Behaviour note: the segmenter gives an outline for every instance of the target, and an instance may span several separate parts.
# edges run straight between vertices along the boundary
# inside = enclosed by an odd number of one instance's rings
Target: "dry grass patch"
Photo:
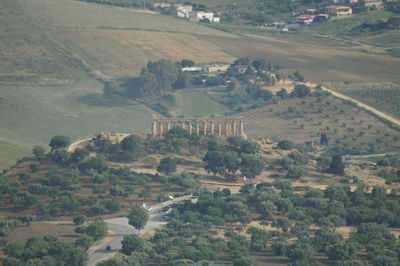
[[[227,62],[234,61],[233,57],[221,51],[216,47],[198,36],[188,34],[147,31],[129,30],[95,29],[88,29],[86,30],[68,32],[64,34],[60,34],[58,38],[66,45],[71,52],[76,52],[92,67],[99,70],[112,77],[130,76],[137,75],[142,67],[146,65],[149,60],[155,61],[164,58],[174,61],[179,61],[184,58],[200,62],[218,61]]]

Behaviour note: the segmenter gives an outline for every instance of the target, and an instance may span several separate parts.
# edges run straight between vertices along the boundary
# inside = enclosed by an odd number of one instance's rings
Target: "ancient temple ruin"
[[[231,117],[219,116],[213,117],[191,118],[158,118],[153,114],[151,124],[151,137],[163,137],[166,132],[175,127],[180,127],[186,130],[191,134],[207,135],[208,134],[215,134],[219,136],[232,136],[239,135],[245,137],[244,128],[243,117]]]

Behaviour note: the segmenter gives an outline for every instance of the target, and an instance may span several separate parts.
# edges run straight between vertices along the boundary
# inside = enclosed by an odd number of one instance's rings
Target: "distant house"
[[[181,18],[185,18],[188,19],[189,17],[189,13],[192,12],[192,5],[173,5],[172,8],[173,15]]]
[[[164,8],[168,8],[172,6],[170,3],[153,3],[153,8],[158,8],[162,9]]]
[[[382,9],[384,8],[384,5],[382,0],[361,0],[361,2],[363,6],[363,7],[367,8],[371,8]]]
[[[273,24],[272,22],[272,27],[273,27],[278,30],[288,31],[288,28],[285,22],[274,22]]]
[[[327,14],[319,14],[314,18],[314,22],[324,22],[328,20],[329,19],[329,15]]]
[[[306,9],[304,12],[304,14],[308,14],[315,15],[319,13],[319,10],[317,9]]]
[[[217,63],[215,64],[211,64],[204,66],[203,71],[206,73],[223,73],[227,72],[228,69],[230,65],[228,64],[221,64]]]
[[[198,21],[202,20],[207,19],[211,22],[213,22],[214,17],[214,13],[212,12],[196,11],[192,11],[190,12],[189,13],[189,20],[194,21]]]
[[[316,16],[317,15],[307,14],[302,14],[304,15],[300,15],[296,17],[295,16],[294,22],[300,24],[304,25],[308,25],[312,23],[313,23],[314,19]]]
[[[347,4],[354,5],[352,4],[357,4],[361,1],[363,0],[334,0],[333,3],[336,4],[344,5]]]
[[[195,66],[191,67],[186,67],[182,68],[182,71],[185,72],[194,73],[192,74],[198,73],[202,73],[203,71],[203,67],[201,66]]]
[[[332,17],[347,17],[352,15],[352,8],[347,6],[328,6],[323,8],[322,9],[323,13],[325,13]]]

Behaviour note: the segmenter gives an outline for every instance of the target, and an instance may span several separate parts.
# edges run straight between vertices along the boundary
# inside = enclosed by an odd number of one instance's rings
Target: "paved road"
[[[137,230],[128,224],[128,219],[125,217],[120,217],[104,220],[107,224],[109,230],[112,230],[115,234],[111,236],[111,239],[95,249],[89,253],[89,259],[88,266],[94,266],[102,260],[108,259],[114,255],[120,250],[122,246],[121,242],[124,236],[128,235],[137,234]],[[149,220],[145,227],[141,232],[142,233],[156,228],[162,225],[167,224],[167,221],[162,217],[164,213],[158,211],[165,207],[188,199],[192,196],[190,195],[171,200],[158,205],[152,206],[152,210],[148,213],[150,214]],[[111,250],[106,250],[107,246],[111,246]]]

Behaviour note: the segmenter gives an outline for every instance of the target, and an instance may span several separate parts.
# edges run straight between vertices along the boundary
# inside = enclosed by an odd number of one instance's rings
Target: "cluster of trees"
[[[83,266],[87,265],[88,258],[87,251],[93,244],[93,243],[102,239],[107,233],[107,227],[104,221],[100,220],[96,220],[88,225],[76,228],[77,233],[84,233],[77,238],[73,244],[58,241],[56,237],[48,235],[37,235],[30,237],[23,246],[17,243],[9,243],[4,246],[3,251],[8,257],[2,260],[2,265],[8,266],[21,265],[30,265],[34,266],[49,265],[68,265]],[[80,225],[86,221],[86,216],[78,216],[74,218],[75,224]],[[17,226],[21,223],[12,222],[10,221],[6,223],[12,226]],[[22,221],[30,223],[30,219],[25,218],[20,220]]]
[[[165,135],[163,140],[159,141],[155,146],[155,150],[159,152],[169,152],[178,153],[184,148],[190,146],[188,145],[194,146],[198,146],[200,142],[200,136],[197,134],[191,134],[186,130],[182,128],[178,127],[174,127],[168,131]]]
[[[140,158],[145,157],[147,153],[142,140],[139,135],[130,135],[126,137],[119,143],[112,144],[110,140],[104,139],[100,139],[93,141],[97,149],[97,154],[101,154],[107,157],[109,160],[122,162],[135,161]],[[81,152],[81,149],[76,149],[74,153],[78,151]]]
[[[229,146],[227,147],[222,147],[216,142],[209,142],[207,146],[208,150],[203,158],[205,170],[214,174],[214,175],[219,174],[225,176],[234,175],[239,169],[244,177],[254,178],[264,170],[265,164],[263,160],[255,155],[260,151],[260,146],[257,142],[245,140],[242,136],[232,136],[227,139]]]
[[[400,222],[400,211],[399,196],[394,194],[386,194],[383,188],[375,187],[372,193],[366,193],[363,187],[359,187],[353,193],[348,187],[330,186],[325,190],[307,188],[303,194],[295,193],[289,181],[277,181],[273,183],[247,184],[242,187],[241,194],[232,195],[228,189],[211,193],[204,191],[200,192],[199,199],[195,204],[187,202],[170,213],[170,221],[166,228],[156,233],[150,243],[136,238],[130,240],[128,253],[134,254],[116,265],[124,265],[133,260],[143,260],[144,262],[167,263],[172,266],[178,263],[212,263],[223,251],[229,254],[234,265],[254,265],[254,261],[249,256],[250,251],[264,252],[272,249],[276,255],[286,255],[294,265],[323,265],[313,259],[313,254],[322,253],[339,265],[397,265],[400,254],[400,247],[395,238],[388,230],[388,226],[398,226]],[[270,225],[280,230],[264,230],[262,226],[247,228],[249,238],[234,232],[243,229],[251,222],[256,220],[262,225]],[[356,229],[347,240],[336,231],[337,226],[354,225]],[[225,239],[215,237],[222,228],[225,233]]]
[[[142,69],[140,75],[128,81],[125,85],[127,94],[130,96],[150,102],[160,98],[164,95],[171,93],[174,88],[178,89],[186,87],[191,82],[191,78],[181,71],[181,64],[172,62],[172,61],[165,59],[161,59],[160,61],[154,62],[149,61],[146,67]]]
[[[24,246],[16,243],[10,243],[5,246],[3,250],[8,257],[2,260],[2,265],[6,266],[23,265],[33,265],[37,266],[42,265],[71,265],[82,266],[87,265],[88,257],[86,252],[88,247],[84,245],[84,238],[78,238],[74,244],[71,244],[58,241],[56,237],[52,236],[46,236],[37,235],[30,237],[26,242]]]

